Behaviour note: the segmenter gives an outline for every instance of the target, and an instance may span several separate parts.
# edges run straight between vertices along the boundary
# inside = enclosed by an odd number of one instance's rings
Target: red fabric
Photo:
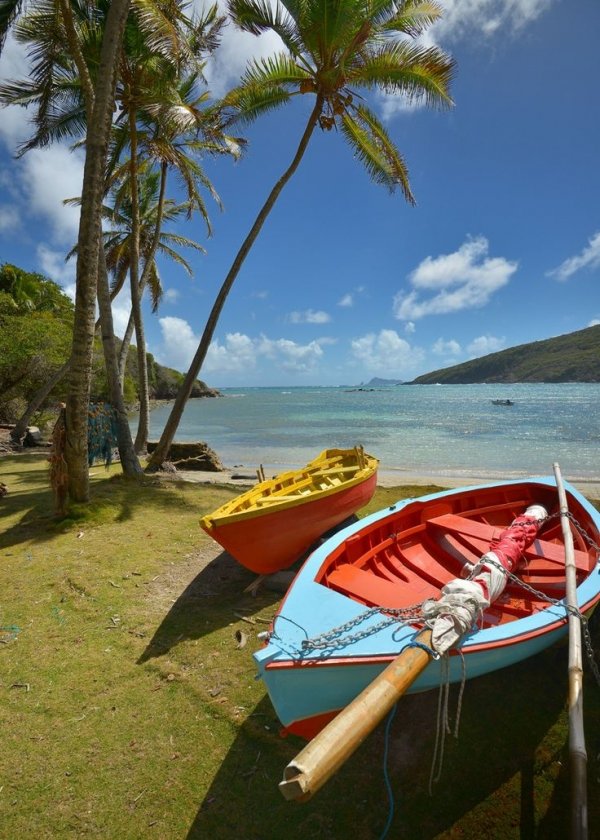
[[[503,567],[511,572],[517,567],[526,548],[530,546],[534,541],[541,523],[533,517],[523,515],[516,518],[506,530],[502,532],[498,538],[491,541],[490,549],[498,558]]]

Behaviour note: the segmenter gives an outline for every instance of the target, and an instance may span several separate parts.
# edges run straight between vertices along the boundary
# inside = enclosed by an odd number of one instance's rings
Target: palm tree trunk
[[[118,449],[122,468],[125,475],[135,477],[142,474],[142,470],[134,448],[128,419],[119,380],[116,346],[114,333],[109,285],[105,259],[104,249],[100,247],[99,261],[98,287],[97,291],[102,331],[102,338],[110,400],[116,415]]]
[[[129,114],[130,142],[131,150],[130,170],[132,213],[132,225],[130,271],[132,310],[135,325],[138,368],[139,413],[138,428],[135,441],[135,451],[139,453],[145,451],[148,437],[149,421],[149,398],[145,335],[141,307],[141,295],[139,279],[139,256],[140,228],[138,186],[137,139],[136,116],[135,107],[131,106]]]
[[[75,311],[71,368],[66,409],[66,439],[65,456],[68,472],[68,493],[72,502],[87,502],[89,498],[89,480],[87,434],[88,428],[88,409],[91,379],[98,258],[101,241],[101,212],[104,189],[104,167],[113,114],[117,67],[123,33],[129,8],[129,0],[113,0],[109,9],[103,40],[94,97],[92,120],[88,124],[86,136],[86,156],[83,181],[78,247]]]
[[[164,203],[168,170],[167,164],[163,162],[161,165],[161,177],[157,209],[157,217],[153,237],[149,251],[146,255],[144,267],[140,281],[140,300],[143,293],[155,256],[160,239],[164,207]],[[134,327],[133,312],[130,315],[125,333],[122,342],[119,355],[119,375],[121,390],[123,389],[127,358],[132,335]]]
[[[150,472],[159,469],[167,458],[185,407],[207,353],[222,310],[234,282],[262,227],[284,187],[295,173],[303,157],[322,110],[323,102],[322,97],[318,96],[292,162],[275,184],[247,236],[242,244],[220,289],[208,319],[199,345],[183,383],[179,390],[170,414],[158,444],[149,461],[146,470]]]

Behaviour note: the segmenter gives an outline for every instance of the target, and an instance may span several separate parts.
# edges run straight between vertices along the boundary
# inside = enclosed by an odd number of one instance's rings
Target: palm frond
[[[295,56],[303,55],[304,47],[294,22],[294,18],[283,12],[284,4],[278,3],[273,6],[266,0],[229,0],[228,7],[230,16],[238,27],[244,31],[257,35],[271,31],[277,34],[291,54]]]
[[[383,126],[369,109],[361,105],[351,113],[347,112],[343,115],[341,122],[342,133],[374,182],[386,186],[392,193],[399,185],[406,199],[411,205],[416,203],[410,187],[407,167],[399,152]]]
[[[434,23],[440,19],[444,12],[442,4],[425,0],[405,0],[396,5],[395,13],[385,21],[381,21],[381,26],[384,31],[402,33],[414,37],[419,37]]]
[[[184,15],[182,9],[175,4],[168,5],[168,11],[152,0],[132,0],[131,7],[145,42],[150,52],[175,66],[183,59],[192,58],[187,41],[182,35],[181,26],[176,25],[183,22]]]
[[[0,54],[3,47],[10,28],[20,13],[22,6],[21,0],[0,0]]]
[[[407,42],[383,45],[371,54],[359,56],[353,64],[347,68],[348,85],[352,87],[381,88],[390,93],[401,93],[409,99],[424,99],[429,106],[448,107],[453,104],[449,90],[455,67],[454,61],[442,51],[437,48],[423,48]]]
[[[193,272],[188,262],[178,252],[161,242],[158,247],[158,249],[163,255],[167,256],[175,262],[184,268],[184,269],[189,276],[193,276]],[[198,250],[205,253],[205,250],[200,246]]]
[[[163,291],[156,263],[154,260],[149,268],[147,279],[148,287],[150,291],[152,312],[155,314],[159,307],[163,297]]]

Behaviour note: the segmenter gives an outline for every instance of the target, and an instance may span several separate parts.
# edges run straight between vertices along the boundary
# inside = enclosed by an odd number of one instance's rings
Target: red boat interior
[[[542,504],[551,516],[558,512],[558,499],[555,489],[543,485],[523,484],[472,490],[424,502],[417,500],[397,511],[391,508],[389,515],[348,538],[330,554],[317,575],[316,581],[367,606],[401,608],[418,604],[429,598],[438,598],[443,585],[453,579],[465,576],[465,564],[474,564],[488,551],[493,540],[532,504]],[[561,521],[557,515],[542,525],[535,541],[526,551],[517,572],[523,582],[548,597],[559,599],[565,596],[565,560]],[[503,593],[484,614],[482,626],[491,626],[523,617],[547,607],[548,601],[510,580]],[[596,552],[571,522],[578,584],[590,573],[596,562]],[[577,501],[568,496],[569,511],[597,544],[600,538],[587,513]]]

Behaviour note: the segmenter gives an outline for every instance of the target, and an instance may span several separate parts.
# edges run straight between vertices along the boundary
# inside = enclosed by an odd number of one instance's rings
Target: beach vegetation
[[[366,98],[376,90],[420,101],[438,108],[452,105],[449,89],[454,67],[453,59],[436,47],[424,47],[416,40],[443,14],[441,5],[423,0],[366,5],[358,0],[309,0],[303,3],[281,1],[272,6],[252,0],[229,0],[229,14],[240,30],[256,35],[271,31],[279,36],[285,48],[281,54],[250,62],[239,84],[225,96],[223,104],[232,122],[247,124],[301,96],[309,96],[313,104],[291,162],[270,191],[232,263],[215,300],[195,354],[157,446],[150,459],[148,469],[157,470],[167,458],[193,384],[200,371],[224,305],[243,264],[284,187],[296,173],[316,129],[341,134],[372,180],[392,192],[399,189],[408,203],[414,203],[407,167],[401,154]]]
[[[254,596],[245,591],[256,577],[221,551],[199,527],[199,518],[239,493],[239,488],[144,477],[138,482],[125,481],[118,467],[93,467],[89,478],[93,504],[72,505],[68,518],[54,519],[46,460],[38,454],[0,457],[0,479],[9,491],[0,500],[3,526],[0,535],[2,601],[0,615],[0,711],[4,724],[0,811],[3,836],[135,838],[252,838],[268,840],[319,838],[368,840],[381,835],[390,811],[386,779],[395,800],[389,837],[454,838],[568,837],[570,793],[568,762],[567,652],[562,644],[513,667],[467,682],[462,698],[458,738],[446,736],[442,773],[429,794],[439,700],[437,691],[402,698],[388,730],[383,722],[321,791],[307,804],[286,803],[277,788],[284,768],[304,745],[296,736],[284,737],[262,682],[256,682],[252,656],[283,595],[262,585]],[[584,710],[587,739],[590,837],[600,822],[599,770],[600,692],[586,665]],[[433,489],[424,487],[377,488],[372,509]],[[458,690],[452,687],[449,706],[452,726],[458,712]],[[592,618],[592,643],[598,651],[600,625]]]
[[[55,405],[66,398],[65,374],[69,360],[74,309],[73,302],[55,282],[39,274],[28,272],[16,266],[5,264],[0,266],[0,422],[14,425],[10,435],[19,445],[33,419],[42,429],[56,420]],[[158,364],[151,354],[146,354],[151,399],[172,399],[183,381],[183,373]],[[105,361],[98,337],[94,346],[90,392],[92,401],[110,400]],[[138,403],[137,353],[134,346],[127,355],[123,384],[124,400],[128,409],[133,409]],[[196,382],[194,396],[215,396],[219,393],[208,388],[204,382]],[[172,249],[173,243],[167,234],[168,249]]]

